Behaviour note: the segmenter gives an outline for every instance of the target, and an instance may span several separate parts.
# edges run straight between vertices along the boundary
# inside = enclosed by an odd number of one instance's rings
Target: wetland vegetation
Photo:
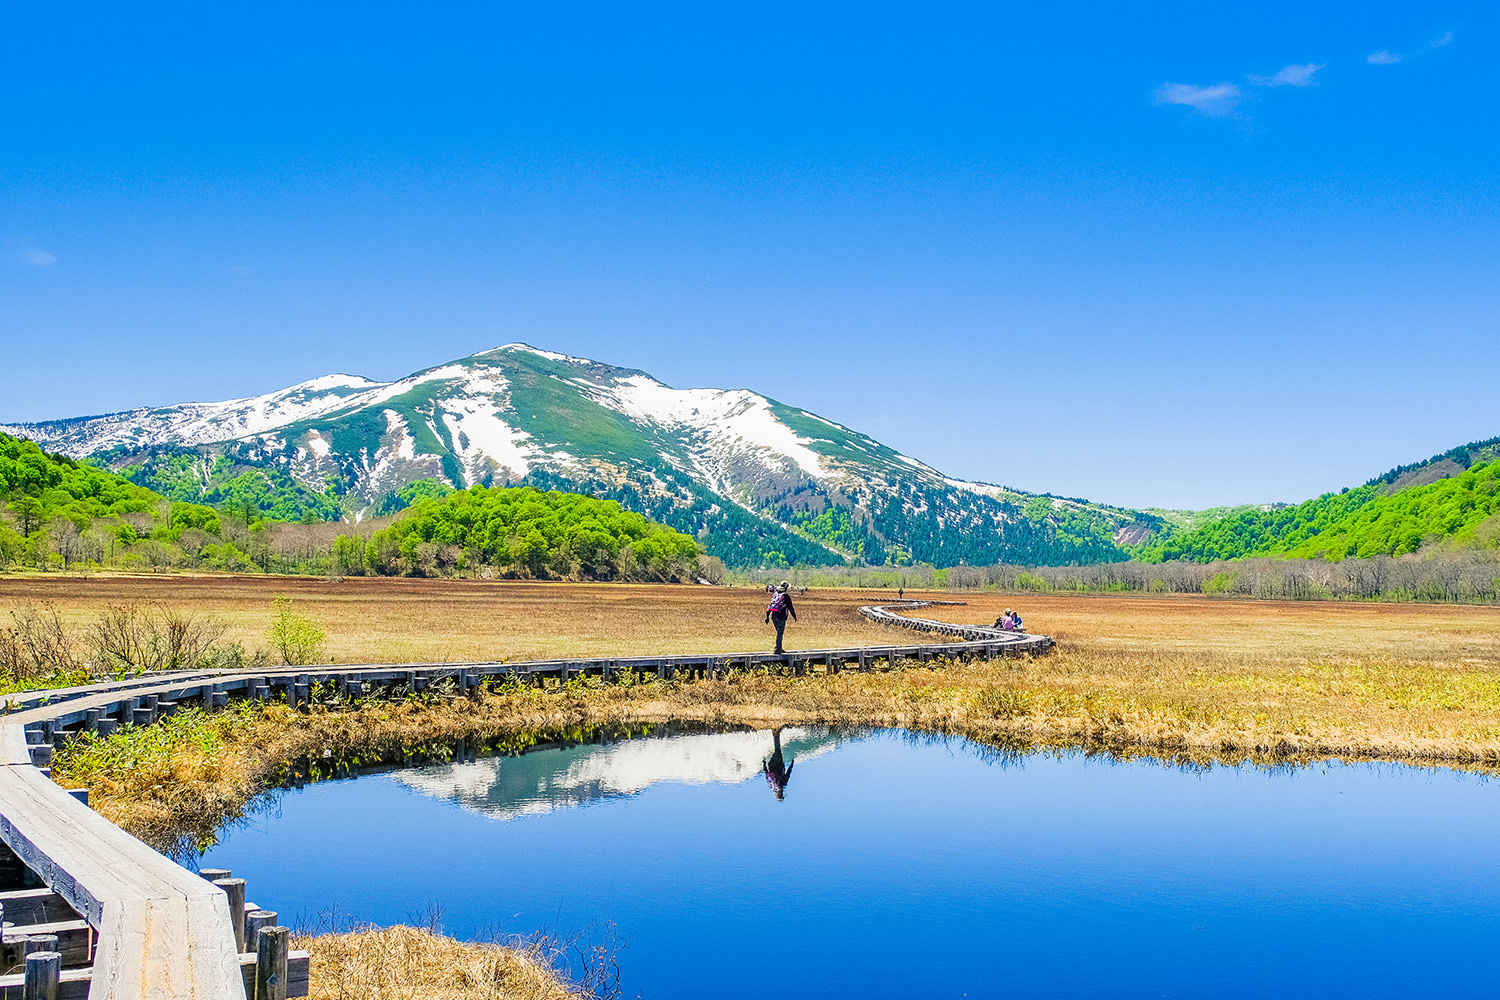
[[[157,725],[78,742],[56,754],[54,774],[64,785],[88,787],[100,813],[161,848],[206,845],[266,789],[363,767],[444,759],[458,744],[506,753],[542,740],[582,740],[601,728],[628,731],[670,723],[713,727],[809,724],[855,725],[959,736],[1003,750],[1077,749],[1121,759],[1144,756],[1199,766],[1249,761],[1270,766],[1332,758],[1391,761],[1489,771],[1500,764],[1500,609],[1446,605],[1226,601],[1204,597],[1040,594],[1022,598],[979,592],[967,606],[926,608],[921,614],[958,622],[991,620],[1009,603],[1021,608],[1030,626],[1059,640],[1049,656],[982,663],[940,663],[898,671],[790,677],[764,673],[701,681],[577,681],[547,690],[503,684],[462,699],[443,693],[346,705],[325,691],[307,714],[275,704],[210,713],[190,709]],[[736,589],[400,580],[307,581],[294,595],[299,607],[327,629],[329,648],[341,662],[459,660],[739,650],[764,647],[763,594]],[[291,582],[250,578],[47,580],[0,580],[0,611],[45,596],[63,621],[82,621],[126,595],[212,616],[226,624],[225,639],[264,637],[269,621],[271,588]],[[798,601],[800,647],[890,644],[893,633],[860,619],[855,608],[887,594],[816,590]]]

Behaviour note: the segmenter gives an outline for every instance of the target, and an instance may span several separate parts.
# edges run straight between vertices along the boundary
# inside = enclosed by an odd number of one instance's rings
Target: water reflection
[[[628,739],[620,742],[576,746],[563,749],[425,767],[398,772],[393,777],[402,784],[436,798],[450,800],[471,811],[505,820],[634,796],[653,786],[665,782],[688,784],[739,783],[762,774],[778,800],[782,799],[795,762],[813,759],[861,736],[860,731],[822,726],[786,727],[767,730]]]
[[[790,779],[794,764],[788,764],[784,759],[781,736],[784,727],[776,727],[772,731],[774,749],[772,755],[764,762],[762,771],[777,800],[784,801],[786,785]]]

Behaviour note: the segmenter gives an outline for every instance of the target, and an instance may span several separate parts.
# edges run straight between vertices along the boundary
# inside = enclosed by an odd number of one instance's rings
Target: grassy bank
[[[458,739],[505,752],[539,740],[582,737],[597,726],[625,730],[674,720],[716,726],[809,723],[875,726],[957,734],[1003,748],[1082,748],[1127,756],[1152,755],[1174,760],[1271,763],[1333,757],[1500,769],[1500,672],[1493,663],[1337,656],[1312,661],[1271,651],[1122,650],[1100,642],[1074,642],[1048,656],[977,664],[940,663],[929,669],[793,678],[760,674],[705,681],[608,685],[573,683],[560,692],[523,688],[467,698],[368,704],[346,711],[319,708],[303,716],[275,704],[210,714],[193,709],[155,726],[78,743],[57,753],[54,772],[60,783],[90,788],[95,809],[159,849],[171,849],[180,836],[204,845],[261,790],[301,778],[325,776],[339,768],[444,759]]]

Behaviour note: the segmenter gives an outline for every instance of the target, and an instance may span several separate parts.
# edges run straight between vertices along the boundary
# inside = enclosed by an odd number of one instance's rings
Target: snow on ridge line
[[[592,364],[597,363],[586,359],[544,350],[522,342],[515,342],[484,351],[471,356],[480,357],[507,352],[524,351],[556,361]]]
[[[818,454],[808,447],[808,442],[776,418],[767,399],[748,390],[694,389],[675,389],[649,376],[633,375],[618,380],[601,394],[614,403],[614,408],[636,421],[649,421],[663,427],[686,426],[706,432],[718,447],[732,446],[734,439],[788,458],[809,475],[821,479],[829,476]]]

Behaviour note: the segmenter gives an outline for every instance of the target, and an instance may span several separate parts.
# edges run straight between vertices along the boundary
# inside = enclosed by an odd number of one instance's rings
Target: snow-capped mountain
[[[210,465],[275,468],[315,492],[334,494],[349,517],[364,516],[408,483],[429,478],[453,486],[528,484],[602,494],[701,538],[710,552],[735,565],[777,560],[828,562],[847,555],[880,562],[895,555],[946,565],[997,561],[1058,562],[1093,561],[1114,555],[1114,535],[1142,522],[1138,512],[1026,494],[996,486],[954,480],[849,428],[747,390],[674,389],[642,372],[513,344],[387,382],[333,374],[259,397],[191,404],[0,428],[77,459],[92,456],[132,476],[166,454]]]

